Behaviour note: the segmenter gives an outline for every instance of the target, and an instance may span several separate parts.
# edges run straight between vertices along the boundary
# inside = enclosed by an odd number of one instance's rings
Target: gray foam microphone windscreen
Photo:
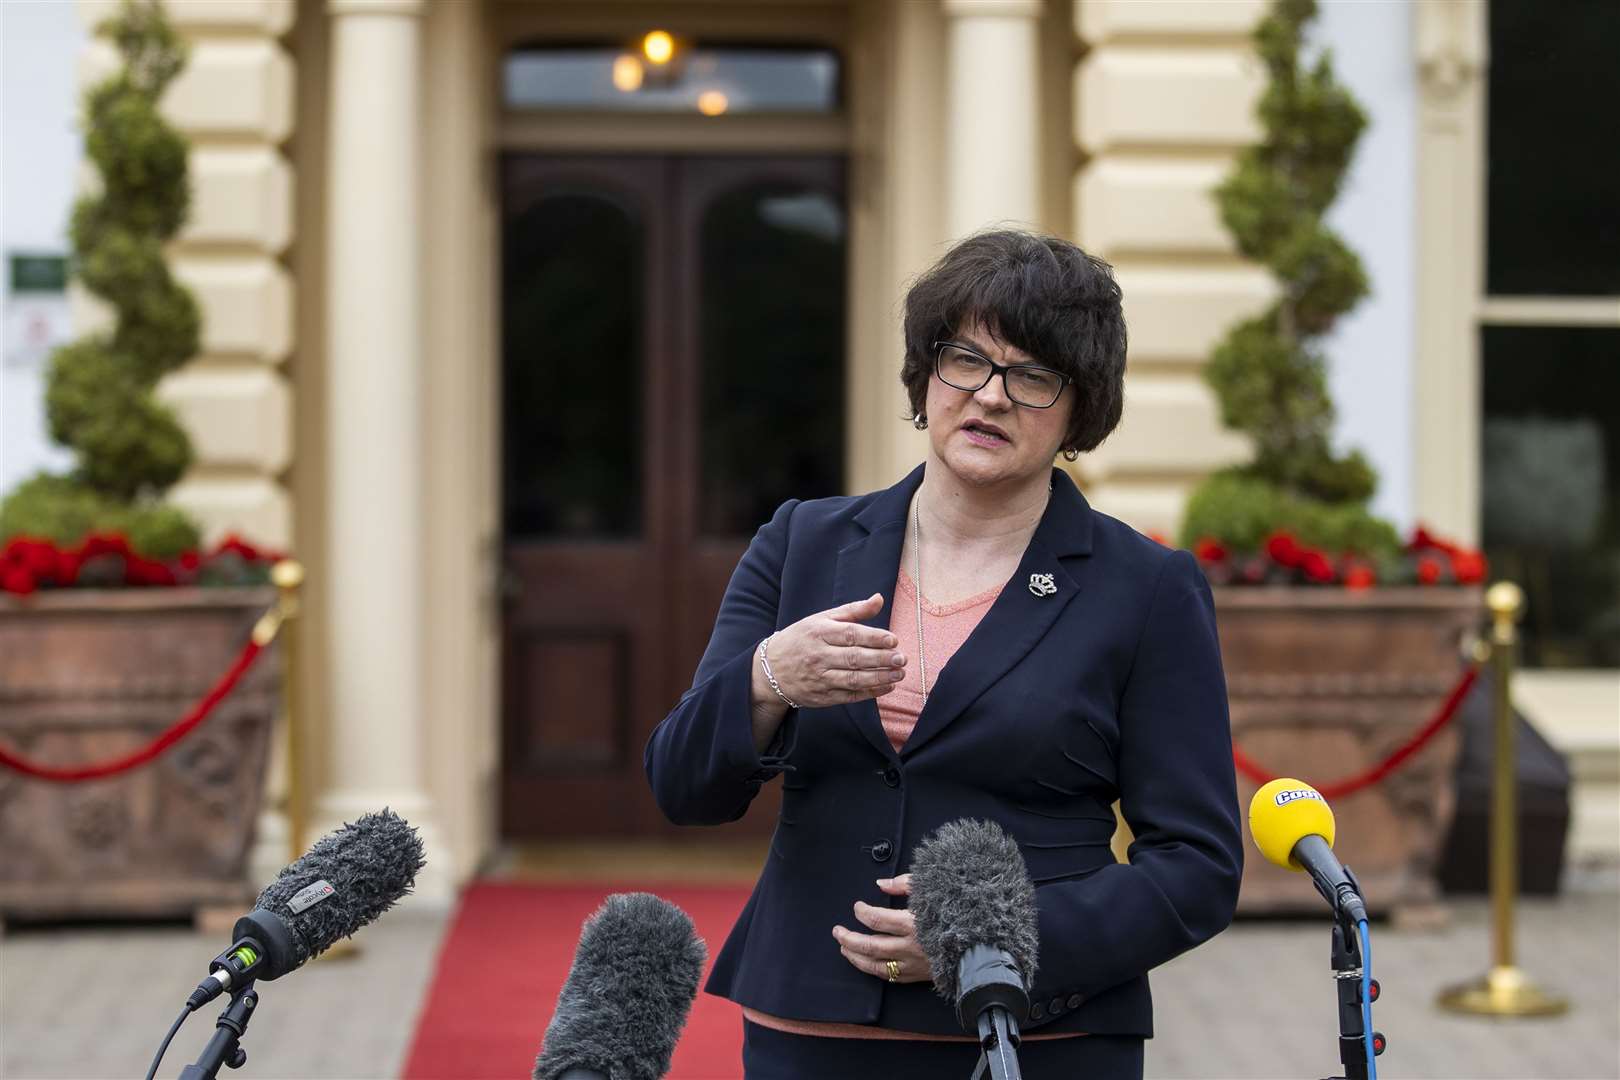
[[[614,1080],[658,1080],[666,1074],[676,1044],[696,996],[708,953],[690,918],[675,905],[648,893],[612,894],[584,924],[572,966],[562,988],[533,1073],[534,1080],[554,1080],[571,1068],[595,1070]]]
[[[425,865],[424,847],[415,829],[387,808],[365,815],[318,840],[307,853],[285,868],[260,894],[255,907],[276,915],[289,928],[292,952],[261,977],[272,978],[301,966],[304,962],[376,919],[413,888],[416,873]],[[315,888],[323,881],[332,889]]]
[[[928,960],[935,990],[954,1005],[959,995],[959,964],[966,951],[984,945],[1007,953],[1028,987],[1034,983],[1038,950],[1038,918],[1034,887],[1016,842],[993,822],[962,820],[944,825],[918,845],[911,864],[911,889],[908,906],[915,919],[917,940]]]

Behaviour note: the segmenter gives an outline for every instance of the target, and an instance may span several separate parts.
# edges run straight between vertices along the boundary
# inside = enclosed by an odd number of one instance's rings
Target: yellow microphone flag
[[[1293,857],[1292,852],[1300,840],[1309,835],[1321,835],[1331,849],[1335,838],[1335,822],[1333,814],[1325,799],[1311,786],[1295,779],[1279,778],[1264,785],[1253,795],[1249,810],[1250,830],[1258,848],[1267,860],[1286,869],[1303,872],[1303,868]]]

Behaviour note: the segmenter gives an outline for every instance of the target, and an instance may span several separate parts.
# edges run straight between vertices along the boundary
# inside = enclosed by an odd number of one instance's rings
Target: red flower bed
[[[1236,554],[1214,539],[1204,538],[1193,549],[1211,584],[1228,585],[1280,584],[1338,586],[1359,590],[1377,585],[1472,585],[1485,581],[1489,569],[1482,553],[1439,538],[1420,525],[1398,557],[1378,559],[1354,552],[1335,553],[1311,547],[1284,530],[1269,535],[1259,552]]]
[[[209,552],[187,551],[172,559],[152,559],[134,551],[126,535],[113,532],[92,534],[77,545],[62,549],[49,540],[15,537],[0,548],[0,591],[23,596],[41,589],[130,587],[217,586],[259,585],[268,582],[270,569],[282,555],[252,546],[233,534],[228,536]]]

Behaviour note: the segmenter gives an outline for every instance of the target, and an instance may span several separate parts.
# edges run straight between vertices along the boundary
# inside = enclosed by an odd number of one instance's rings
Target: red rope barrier
[[[1313,785],[1324,798],[1333,799],[1354,793],[1381,781],[1414,755],[1454,718],[1462,702],[1478,677],[1479,666],[1470,665],[1466,670],[1437,712],[1428,722],[1382,761],[1358,774],[1330,783]],[[1277,778],[1251,759],[1234,743],[1233,756],[1235,767],[1252,781],[1261,785]]]
[[[66,767],[43,765],[0,746],[0,764],[26,775],[53,782],[76,782],[104,778],[136,768],[154,759],[197,727],[233,689],[264,648],[250,639],[231,667],[189,713],[142,748],[113,760],[84,766]]]

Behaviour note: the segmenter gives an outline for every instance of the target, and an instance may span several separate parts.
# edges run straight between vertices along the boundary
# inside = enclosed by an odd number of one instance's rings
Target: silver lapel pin
[[[1054,594],[1057,590],[1052,573],[1035,573],[1030,576],[1029,587],[1030,592],[1039,597],[1045,597]]]

